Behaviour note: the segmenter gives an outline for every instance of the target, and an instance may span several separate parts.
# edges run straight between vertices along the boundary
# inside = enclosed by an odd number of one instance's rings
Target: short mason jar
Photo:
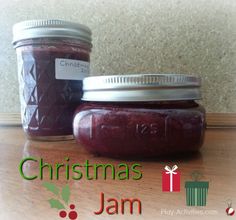
[[[43,140],[63,140],[73,138],[72,131],[72,127],[73,115],[76,108],[81,102],[82,92],[82,81],[84,77],[88,76],[89,72],[89,67],[91,47],[91,32],[89,28],[83,25],[61,20],[31,20],[18,23],[13,26],[13,45],[16,50],[18,65],[18,72],[21,106],[21,112],[23,128],[26,134],[30,139]]]
[[[102,156],[138,158],[157,157],[163,155],[187,152],[196,151],[202,146],[204,137],[204,132],[206,125],[204,108],[195,101],[201,99],[200,88],[200,78],[188,75],[166,74],[144,74],[138,75],[99,76],[84,78],[83,85],[84,94],[82,99],[86,102],[78,107],[75,114],[73,124],[73,132],[77,142],[84,146],[88,151]]]

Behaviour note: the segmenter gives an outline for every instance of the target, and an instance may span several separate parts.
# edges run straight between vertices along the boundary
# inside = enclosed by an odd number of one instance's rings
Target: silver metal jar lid
[[[62,20],[49,20],[44,19],[40,20],[30,20],[24,21],[17,23],[13,26],[13,45],[19,41],[22,40],[38,38],[53,37],[61,37],[78,39],[87,43],[91,44],[91,31],[88,27],[81,24],[76,23]]]
[[[83,83],[83,90],[84,92],[82,100],[87,101],[97,101],[102,102],[106,101],[115,102],[129,102],[152,101],[191,100],[196,100],[201,99],[201,95],[200,91],[201,81],[199,77],[189,75],[177,74],[133,74],[131,75],[119,75],[97,76],[90,77],[84,78]]]

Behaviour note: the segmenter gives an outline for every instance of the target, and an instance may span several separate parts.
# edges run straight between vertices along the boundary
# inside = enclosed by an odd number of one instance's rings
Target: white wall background
[[[91,61],[91,70],[93,75],[104,74],[119,74],[135,72],[162,72],[193,73],[202,77],[203,81],[203,102],[209,112],[236,112],[236,0],[130,0],[121,0],[117,1],[105,0],[63,0],[0,0],[0,112],[20,112],[19,104],[16,59],[15,52],[11,45],[12,35],[12,25],[17,22],[28,19],[47,18],[59,18],[87,24],[93,30],[93,49]]]

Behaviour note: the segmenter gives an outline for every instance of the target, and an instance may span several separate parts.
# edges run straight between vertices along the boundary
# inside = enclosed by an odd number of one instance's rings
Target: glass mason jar
[[[196,77],[187,75],[165,74],[145,74],[138,75],[102,76],[85,78],[83,87],[84,93],[82,99],[86,102],[78,107],[76,111],[73,123],[73,131],[77,142],[84,146],[89,151],[95,154],[104,156],[137,158],[154,157],[162,155],[185,152],[196,151],[202,146],[204,137],[204,132],[206,124],[205,119],[205,109],[195,101],[201,98],[200,91],[200,79]]]
[[[18,65],[18,73],[20,93],[22,122],[24,131],[30,139],[47,140],[63,140],[73,138],[72,131],[72,125],[73,115],[76,108],[81,102],[82,92],[82,81],[84,77],[88,76],[89,72],[89,67],[91,46],[91,32],[89,28],[80,24],[59,20],[33,20],[31,21],[26,21],[15,24],[13,28],[13,45],[16,50]]]

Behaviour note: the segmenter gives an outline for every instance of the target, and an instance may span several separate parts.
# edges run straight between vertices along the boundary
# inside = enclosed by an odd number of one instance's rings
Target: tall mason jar
[[[86,26],[76,23],[60,20],[31,20],[18,23],[13,26],[13,45],[16,50],[18,65],[18,72],[22,122],[23,128],[28,138],[39,140],[64,140],[73,138],[72,131],[72,125],[73,115],[76,108],[81,102],[82,92],[82,79],[89,75],[89,70],[90,54],[92,46],[91,41],[91,30]]]

